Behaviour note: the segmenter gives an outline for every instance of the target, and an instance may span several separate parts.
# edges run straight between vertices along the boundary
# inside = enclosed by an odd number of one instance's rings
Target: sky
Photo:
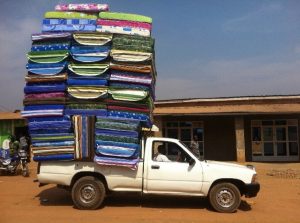
[[[190,0],[185,1],[173,0],[109,0],[105,1],[33,0],[0,0],[0,111],[13,111],[17,109],[22,109],[23,91],[25,83],[24,78],[26,74],[26,53],[30,50],[32,33],[37,33],[41,31],[41,22],[45,12],[54,10],[55,5],[59,3],[108,3],[111,11],[140,14],[152,17],[153,21],[152,37],[155,38],[155,49],[156,63],[158,75],[156,87],[157,99],[203,98],[268,95],[289,95],[300,94],[300,0]]]

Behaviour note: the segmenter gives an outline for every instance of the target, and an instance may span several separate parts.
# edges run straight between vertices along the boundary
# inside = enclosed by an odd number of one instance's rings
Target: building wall
[[[214,117],[208,117],[204,118],[204,132],[205,136],[204,141],[204,147],[205,159],[217,160],[222,161],[236,161],[236,145],[235,140],[234,117],[222,117],[216,116]]]
[[[166,116],[162,117],[155,117],[156,121],[161,119],[161,123],[160,123],[163,128],[159,128],[162,133],[156,135],[161,135],[166,136],[163,131],[165,126],[167,122],[180,121],[184,121],[203,122],[204,132],[204,158],[207,159],[223,161],[234,161],[237,159],[236,156],[235,129],[234,124],[234,117],[226,116]]]

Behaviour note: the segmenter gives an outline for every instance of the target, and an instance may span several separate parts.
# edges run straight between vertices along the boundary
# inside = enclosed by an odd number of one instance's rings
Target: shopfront
[[[300,106],[300,96],[272,96],[250,97],[224,98],[200,99],[166,100],[157,101],[154,113],[155,124],[161,129],[156,135],[179,139],[189,147],[193,140],[197,139],[199,152],[202,158],[223,161],[252,161],[281,162],[299,161],[299,132]]]

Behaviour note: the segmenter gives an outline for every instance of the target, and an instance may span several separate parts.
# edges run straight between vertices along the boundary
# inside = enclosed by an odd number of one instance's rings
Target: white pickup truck
[[[71,190],[74,204],[79,209],[98,209],[102,204],[106,195],[112,192],[138,192],[146,194],[172,195],[181,196],[195,196],[208,197],[210,204],[216,211],[223,212],[234,212],[239,207],[241,200],[241,196],[251,197],[255,197],[260,189],[260,185],[256,180],[256,172],[253,166],[246,166],[230,163],[211,161],[200,161],[183,143],[176,139],[149,137],[142,141],[142,151],[140,156],[140,160],[135,170],[124,167],[99,165],[93,162],[81,162],[77,161],[67,162],[60,161],[46,162],[39,162],[37,178],[41,185],[52,183]],[[155,159],[158,147],[163,147],[169,160],[159,161]]]

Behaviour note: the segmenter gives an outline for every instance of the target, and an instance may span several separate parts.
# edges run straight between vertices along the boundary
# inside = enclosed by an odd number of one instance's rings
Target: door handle
[[[159,169],[161,167],[158,165],[153,165],[152,164],[151,169]]]

